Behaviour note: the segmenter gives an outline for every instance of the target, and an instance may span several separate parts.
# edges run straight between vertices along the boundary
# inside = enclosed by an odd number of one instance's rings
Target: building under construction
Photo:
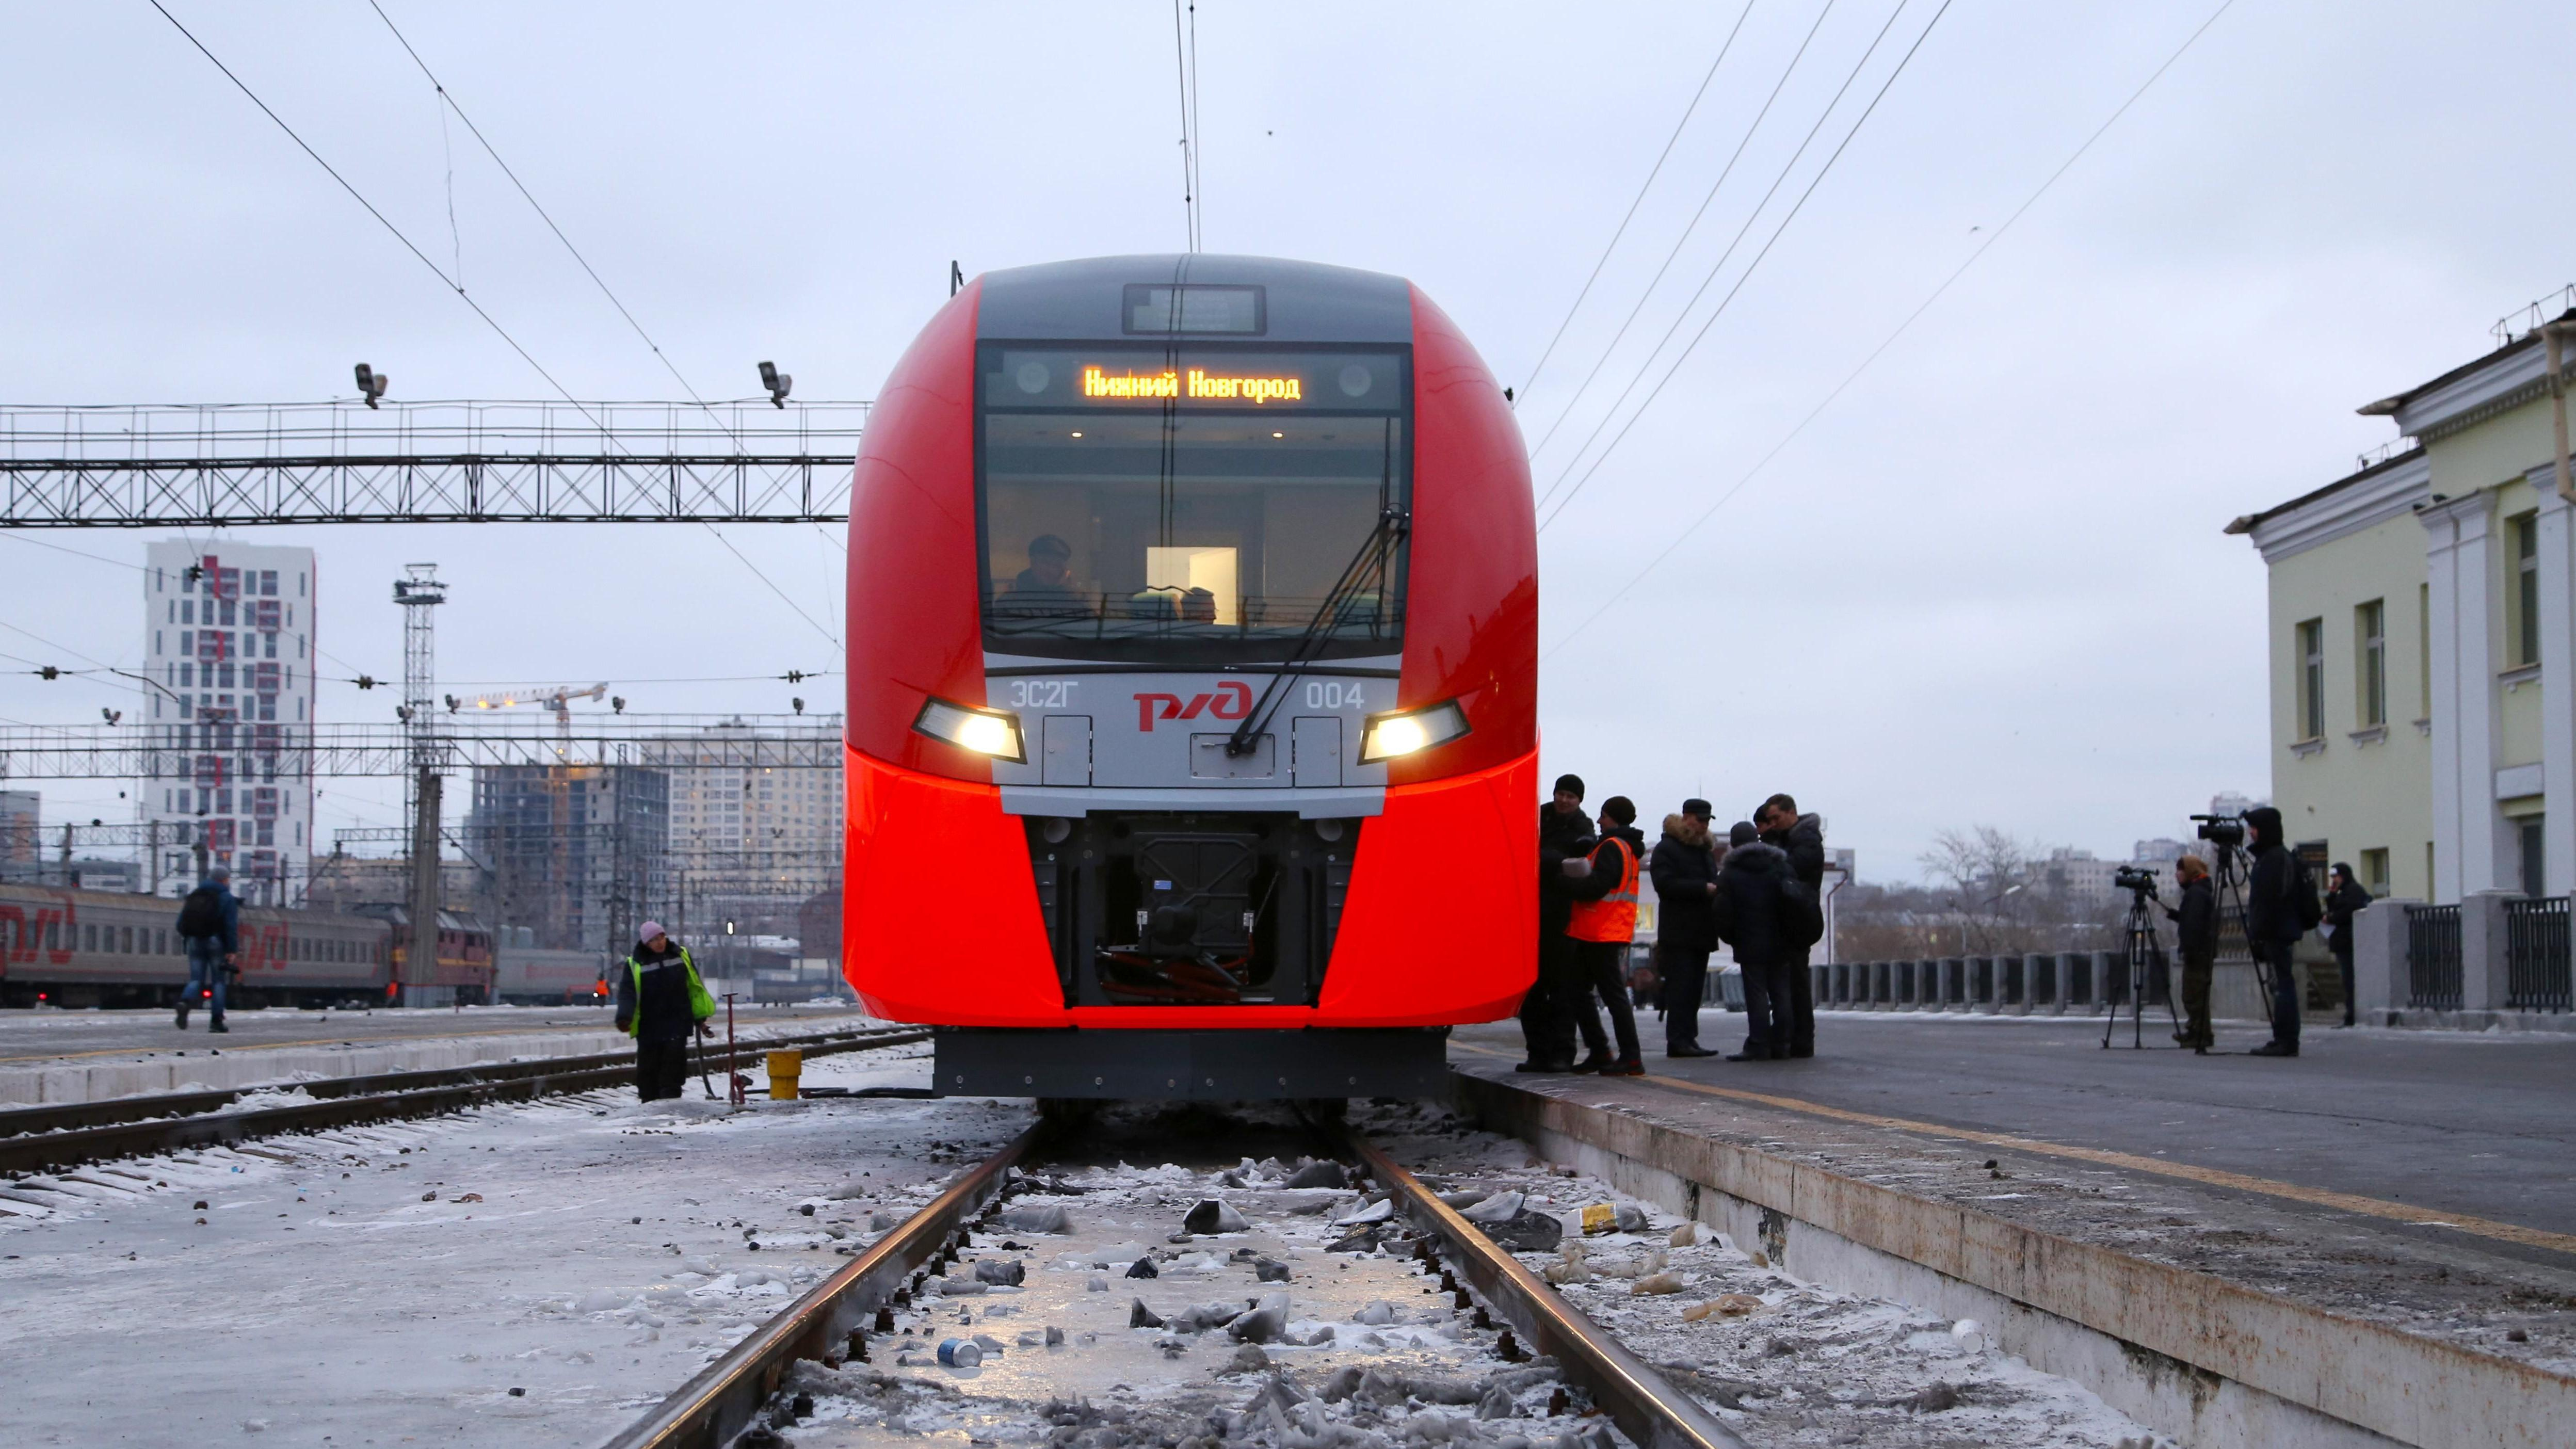
[[[630,944],[635,925],[670,900],[670,783],[666,771],[638,766],[511,766],[476,768],[464,834],[465,850],[485,875],[485,895],[493,925],[528,929],[539,947],[562,950],[618,951]]]

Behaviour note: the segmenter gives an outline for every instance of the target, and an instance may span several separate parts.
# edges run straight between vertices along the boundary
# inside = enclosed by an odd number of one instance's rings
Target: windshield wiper
[[[1382,509],[1377,523],[1361,544],[1292,649],[1285,665],[1277,671],[1227,742],[1226,754],[1238,758],[1252,753],[1285,696],[1284,690],[1313,663],[1324,643],[1338,630],[1341,611],[1370,573],[1367,566],[1374,555],[1383,600],[1392,548],[1409,534],[1409,514],[1390,505]]]

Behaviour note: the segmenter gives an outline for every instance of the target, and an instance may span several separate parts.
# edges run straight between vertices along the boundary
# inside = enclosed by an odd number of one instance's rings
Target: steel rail
[[[494,1101],[526,1100],[630,1082],[634,1069],[631,1053],[604,1054],[292,1084],[324,1099],[235,1113],[220,1110],[243,1091],[165,1094],[100,1103],[24,1109],[0,1115],[0,1124],[22,1135],[0,1138],[0,1173],[35,1173],[107,1159],[245,1141],[267,1136],[442,1113]],[[795,1047],[811,1058],[929,1040],[929,1031],[905,1029],[854,1037],[836,1034],[821,1038],[771,1039],[745,1044],[765,1051]],[[88,1126],[61,1125],[86,1113],[111,1114],[129,1108],[160,1112],[194,1111],[189,1115]],[[375,1091],[347,1090],[360,1082],[374,1085]],[[40,1125],[47,1114],[59,1114],[55,1126]]]
[[[53,1132],[221,1110],[246,1096],[266,1092],[299,1089],[319,1099],[508,1080],[632,1063],[631,1050],[602,1053],[469,1064],[461,1067],[399,1071],[218,1089],[143,1094],[92,1101],[0,1109],[0,1139],[24,1133]],[[743,1049],[819,1048],[836,1041],[866,1039],[892,1032],[902,1033],[906,1041],[921,1039],[919,1030],[899,1027],[876,1030],[854,1028],[740,1040]],[[365,1045],[399,1045],[457,1039],[388,1037]],[[343,1048],[358,1048],[362,1044],[348,1041]]]
[[[1711,1412],[1670,1384],[1433,1193],[1412,1174],[1361,1135],[1351,1131],[1344,1140],[1374,1181],[1394,1195],[1409,1220],[1447,1243],[1450,1255],[1493,1313],[1521,1334],[1532,1351],[1553,1356],[1568,1380],[1589,1391],[1593,1400],[1640,1449],[1747,1449]]]
[[[969,1219],[1001,1195],[1011,1170],[1029,1155],[1048,1127],[1044,1122],[1031,1126],[989,1159],[959,1176],[936,1198],[693,1377],[640,1420],[609,1441],[603,1449],[718,1449],[759,1419],[792,1364],[801,1359],[833,1361],[833,1350],[862,1328],[862,1317],[890,1300],[909,1277],[953,1245]]]

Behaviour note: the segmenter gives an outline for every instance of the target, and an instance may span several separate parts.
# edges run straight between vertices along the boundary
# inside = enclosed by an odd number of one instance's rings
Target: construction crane
[[[607,696],[609,686],[603,682],[584,688],[566,685],[479,695],[467,700],[454,695],[446,695],[444,701],[452,714],[467,708],[482,710],[501,709],[531,705],[556,713],[559,734],[568,738],[571,729],[570,702],[580,699],[599,699]]]
[[[555,897],[551,914],[557,921],[569,920],[577,887],[570,878],[567,828],[572,822],[568,785],[570,771],[571,701],[607,697],[609,686],[602,681],[586,688],[567,685],[543,686],[478,695],[468,700],[450,694],[443,699],[452,715],[465,709],[494,710],[533,706],[555,713],[561,763],[544,769],[550,828],[545,842],[551,857],[549,873]],[[518,850],[507,851],[495,861],[505,879],[505,898],[517,897],[515,874],[520,863]],[[624,700],[614,702],[622,713]]]

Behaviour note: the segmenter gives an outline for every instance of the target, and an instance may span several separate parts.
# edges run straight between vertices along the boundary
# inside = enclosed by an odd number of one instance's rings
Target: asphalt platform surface
[[[1815,1058],[1755,1063],[1662,1057],[1662,1024],[1641,1011],[1648,1074],[1789,1098],[1817,1106],[2128,1154],[2576,1236],[2576,1035],[2457,1033],[2307,1026],[2298,1059],[2246,1056],[2268,1033],[2245,1023],[2220,1023],[2219,1049],[2204,1057],[2173,1046],[2170,1023],[2150,1015],[2144,1050],[2132,1050],[2126,1018],[2105,1051],[2101,1018],[1822,1013]],[[1520,1035],[1509,1022],[1460,1030],[1452,1057],[1500,1051],[1518,1059]],[[1744,1016],[1712,1009],[1702,1014],[1701,1044],[1733,1050],[1743,1041]]]
[[[358,1010],[237,1009],[227,1013],[228,1034],[210,1038],[203,1010],[192,1012],[187,1032],[176,1030],[171,1010],[0,1010],[0,1067],[30,1067],[134,1057],[170,1050],[200,1050],[213,1044],[232,1054],[268,1048],[358,1045],[437,1039],[500,1037],[614,1029],[613,1013],[605,1007],[494,1007]],[[827,1024],[864,1019],[855,1007],[791,1006],[737,1006],[734,1017],[739,1026],[785,1022]],[[724,1018],[721,1007],[714,1023],[721,1034]]]

